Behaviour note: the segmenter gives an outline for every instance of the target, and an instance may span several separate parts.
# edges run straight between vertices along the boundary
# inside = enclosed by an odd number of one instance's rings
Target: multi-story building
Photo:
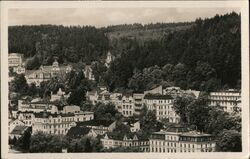
[[[59,66],[59,63],[55,60],[52,65],[53,66],[39,66],[41,67],[37,70],[27,70],[25,74],[26,79],[28,84],[34,83],[38,86],[39,86],[41,82],[50,80],[52,77],[59,76],[65,76],[65,74],[70,72],[72,69],[72,67],[70,65],[66,66]]]
[[[102,144],[104,148],[109,149],[109,148],[126,147],[138,147],[141,151],[145,152],[149,152],[149,141],[147,139],[143,139],[139,138],[138,137],[136,134],[132,136],[124,135],[124,137],[122,138],[118,138],[111,135],[105,134],[105,137],[101,139]]]
[[[40,131],[44,133],[51,134],[59,134],[63,135],[67,134],[67,131],[73,126],[75,126],[75,116],[73,113],[63,114],[53,114],[46,112],[41,112],[39,113],[34,113],[35,118],[34,119],[32,126],[32,132],[33,134]]]
[[[23,59],[23,54],[17,53],[11,53],[9,54],[8,55],[8,66],[11,67],[17,67],[22,65]]]
[[[144,91],[144,95],[149,94],[161,94],[162,96],[163,92],[163,87],[161,85],[153,89],[146,91]]]
[[[169,95],[153,94],[146,94],[144,97],[144,102],[148,110],[156,110],[157,105],[167,105],[171,103],[173,103],[173,98]]]
[[[222,107],[224,111],[229,112],[233,112],[233,111],[235,107],[241,109],[241,92],[233,89],[229,89],[229,90],[217,92],[210,92],[209,97],[209,105],[212,106],[220,106]]]
[[[216,144],[213,138],[210,134],[201,133],[196,131],[189,131],[189,130],[185,128],[180,126],[175,126],[177,127],[171,127],[166,130],[162,130],[158,132],[153,133],[150,138],[150,152],[167,153],[174,153],[193,152],[214,152]]]
[[[123,95],[122,100],[122,115],[126,117],[133,116],[134,112],[134,100],[132,96],[130,95]]]
[[[139,115],[144,105],[144,94],[136,93],[133,94],[134,108],[134,113],[138,115]]]
[[[112,132],[115,129],[116,125],[116,121],[99,120],[88,120],[90,121],[78,122],[77,121],[76,126],[79,127],[84,127],[91,128],[95,133],[99,135],[103,135],[108,132]]]

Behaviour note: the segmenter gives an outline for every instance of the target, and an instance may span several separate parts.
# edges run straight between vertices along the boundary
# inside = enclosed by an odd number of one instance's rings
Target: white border
[[[248,1],[172,1],[61,1],[10,1],[8,2],[4,1],[1,4],[1,52],[1,131],[1,147],[2,149],[1,158],[40,158],[93,158],[97,159],[116,158],[137,158],[135,159],[144,158],[204,158],[202,159],[211,158],[230,158],[234,159],[249,158],[249,92],[249,19],[248,15],[249,15]],[[98,153],[70,153],[66,154],[62,153],[56,154],[58,153],[21,154],[12,154],[8,153],[8,102],[8,51],[8,9],[13,8],[175,8],[220,8],[224,7],[241,8],[241,28],[242,32],[241,36],[242,52],[242,108],[243,106],[242,115],[242,131],[243,151],[240,153],[221,153],[217,152],[213,153],[178,153],[174,154],[170,153]]]

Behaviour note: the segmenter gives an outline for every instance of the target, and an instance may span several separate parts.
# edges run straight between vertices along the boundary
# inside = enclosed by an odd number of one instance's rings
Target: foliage
[[[221,132],[217,138],[216,145],[216,150],[220,152],[241,152],[242,150],[242,146],[241,133],[235,130],[225,130]]]
[[[94,111],[94,118],[97,120],[116,120],[116,116],[117,118],[119,113],[120,114],[113,104],[110,103],[106,104],[101,103],[97,103],[93,108],[92,111]]]

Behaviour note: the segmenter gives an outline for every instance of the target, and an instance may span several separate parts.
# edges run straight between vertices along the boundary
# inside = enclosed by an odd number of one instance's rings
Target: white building
[[[138,115],[139,115],[144,105],[144,94],[136,93],[133,94],[134,108],[134,113]]]
[[[102,144],[104,148],[109,149],[109,148],[126,147],[137,147],[144,152],[149,152],[149,141],[145,139],[142,139],[138,138],[136,134],[132,136],[123,135],[125,136],[122,138],[115,138],[115,137],[111,135],[105,134],[104,138],[101,139]]]
[[[123,95],[122,100],[122,115],[126,117],[133,116],[134,112],[134,100],[132,96],[130,95]]]
[[[65,94],[64,90],[63,92],[61,88],[60,87],[56,94],[53,94],[53,92],[51,92],[51,97],[50,101],[52,101],[61,100],[62,98],[67,99],[69,98],[70,94],[71,93]]]
[[[95,78],[93,74],[93,71],[90,65],[86,65],[83,71],[84,73],[85,78],[87,78],[89,80],[95,80]]]
[[[41,82],[50,80],[52,77],[61,76],[65,76],[65,74],[69,73],[72,69],[73,68],[69,65],[65,66],[59,66],[59,63],[55,60],[52,65],[53,66],[39,66],[41,67],[37,70],[27,70],[25,74],[25,78],[26,78],[28,84],[35,83],[39,87]]]
[[[114,60],[114,56],[112,56],[112,53],[111,55],[110,50],[107,54],[107,57],[105,61],[105,66],[109,68],[110,67],[110,63]]]
[[[169,129],[153,133],[150,138],[150,152],[165,153],[171,153],[200,152],[214,152],[215,150],[216,143],[215,142],[210,134],[206,134],[195,131],[188,131],[186,128],[182,127],[170,127]]]
[[[18,66],[13,68],[13,72],[17,73],[18,74],[25,74],[25,67],[21,65]]]
[[[17,67],[22,65],[23,59],[23,54],[17,53],[11,53],[9,54],[8,55],[8,63],[9,67]]]
[[[217,106],[217,105],[222,107],[224,111],[229,112],[229,113],[233,112],[234,108],[237,107],[241,110],[241,92],[233,89],[229,89],[229,90],[217,92],[210,92],[209,97],[209,105],[212,106]]]

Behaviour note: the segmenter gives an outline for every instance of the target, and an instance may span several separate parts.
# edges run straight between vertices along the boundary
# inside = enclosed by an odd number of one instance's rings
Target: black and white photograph
[[[159,155],[164,157],[179,155],[185,156],[204,155],[208,158],[215,154],[237,154],[248,159],[249,151],[249,83],[249,53],[245,46],[248,39],[243,42],[243,32],[246,20],[245,9],[242,5],[228,6],[222,3],[198,7],[187,2],[188,7],[183,7],[162,2],[156,6],[150,7],[149,3],[130,2],[123,5],[102,2],[82,3],[78,6],[70,6],[56,7],[56,3],[42,3],[43,7],[39,7],[39,3],[33,3],[34,7],[6,7],[6,43],[6,52],[2,53],[1,64],[5,63],[5,73],[1,74],[2,89],[1,105],[6,111],[2,115],[5,119],[5,129],[7,133],[0,133],[8,145],[1,145],[7,150],[6,154],[17,155],[54,154],[65,155],[84,154],[108,155],[117,154],[147,155],[154,154],[155,159]]]

